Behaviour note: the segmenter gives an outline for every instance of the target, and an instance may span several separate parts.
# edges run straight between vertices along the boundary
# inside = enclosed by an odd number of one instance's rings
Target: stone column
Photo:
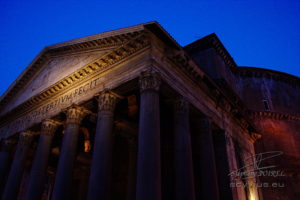
[[[136,137],[132,136],[127,138],[128,144],[128,149],[129,153],[128,158],[128,172],[127,191],[127,200],[135,200],[135,199],[136,193],[135,195],[136,189],[135,191],[136,185],[136,165],[137,157],[136,159],[137,148],[137,144]]]
[[[112,173],[112,155],[113,137],[112,133],[113,123],[113,115],[115,107],[117,100],[117,96],[111,92],[107,91],[103,91],[98,97],[98,113],[97,126],[95,135],[94,148],[90,175],[89,184],[88,199],[91,200],[102,199],[109,200],[111,197],[111,181]]]
[[[37,148],[32,166],[31,172],[27,189],[25,196],[25,200],[37,200],[41,199],[44,187],[44,183],[46,174],[47,167],[49,154],[50,152],[52,139],[55,132],[57,128],[60,123],[56,121],[49,119],[46,120],[42,122],[41,132]]]
[[[138,156],[137,176],[136,199],[139,200],[161,200],[161,178],[160,143],[160,116],[159,93],[160,79],[157,73],[149,71],[146,71],[141,74],[139,82],[140,84],[140,114],[139,121]]]
[[[197,140],[198,147],[197,148],[198,152],[200,155],[200,162],[201,162],[199,166],[201,166],[200,179],[201,188],[199,188],[201,191],[201,199],[219,200],[219,192],[217,178],[217,174],[215,158],[213,141],[212,134],[212,130],[211,119],[207,117],[203,117],[197,119],[196,118],[198,135]]]
[[[28,151],[33,138],[33,133],[29,131],[25,131],[20,134],[19,139],[11,168],[9,174],[7,182],[3,193],[2,200],[16,200],[18,196],[20,184],[21,182],[23,170],[25,165],[26,157]]]
[[[85,108],[77,106],[72,106],[66,110],[66,114],[67,118],[63,140],[57,169],[56,174],[56,178],[53,191],[52,200],[67,200],[71,198],[70,191],[71,193],[72,175],[73,167],[75,159],[78,142],[78,136],[79,132],[80,124],[82,120],[89,112]]]
[[[220,199],[233,199],[232,191],[233,187],[230,187],[230,179],[229,160],[227,154],[227,148],[226,137],[228,137],[224,130],[216,130],[218,131],[214,131],[213,138],[214,143],[215,147],[214,149],[215,151],[215,159],[217,168],[218,180],[219,191],[220,195]]]
[[[175,101],[175,105],[174,116],[175,144],[174,143],[175,149],[175,156],[174,154],[175,162],[175,191],[177,200],[194,200],[195,198],[193,167],[192,151],[190,135],[189,109],[189,103],[185,99],[181,98]]]
[[[8,139],[3,139],[1,144],[0,151],[0,192],[2,195],[2,191],[5,184],[4,184],[6,180],[7,174],[9,169],[10,157],[10,153],[15,142],[12,138],[6,138]]]

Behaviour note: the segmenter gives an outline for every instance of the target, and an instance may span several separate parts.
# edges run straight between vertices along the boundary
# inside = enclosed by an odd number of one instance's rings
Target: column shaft
[[[2,200],[16,200],[18,196],[20,184],[21,183],[22,175],[24,169],[26,158],[27,153],[29,149],[33,136],[31,132],[22,132],[20,135],[17,147],[11,167],[6,185],[3,193]]]
[[[52,120],[44,120],[46,121],[42,122],[41,134],[39,139],[38,146],[36,151],[34,160],[32,166],[29,182],[25,196],[25,200],[38,200],[40,199],[43,192],[46,173],[48,161],[49,154],[50,152],[53,135],[57,127],[58,123]]]
[[[138,200],[161,200],[161,178],[160,143],[160,116],[159,95],[158,91],[160,83],[159,77],[155,74],[147,71],[141,74],[140,81],[141,92],[140,103],[140,108],[138,148],[138,156],[136,198]]]
[[[56,178],[53,191],[52,200],[67,200],[71,198],[71,193],[72,175],[73,169],[76,153],[78,141],[78,138],[80,123],[83,118],[87,113],[85,109],[81,107],[71,107],[66,111],[67,119],[64,136],[59,159],[58,165],[56,173]]]
[[[132,137],[134,138],[128,138],[128,148],[129,153],[128,158],[128,172],[127,191],[127,200],[135,200],[135,196],[136,189],[135,191],[136,183],[136,163],[137,161],[136,152],[137,154],[136,138]]]
[[[200,164],[201,168],[200,175],[200,182],[201,188],[198,188],[201,190],[200,199],[220,200],[219,199],[219,192],[217,178],[217,174],[215,158],[214,147],[212,135],[212,128],[211,121],[212,120],[207,117],[202,117],[204,118],[195,119],[197,120],[198,140],[198,150],[200,154]]]
[[[0,155],[0,194],[2,194],[2,191],[5,184],[7,175],[9,168],[10,158],[10,154],[12,147],[14,143],[15,142],[11,139],[4,139],[1,144]]]
[[[174,121],[175,131],[175,173],[176,171],[175,180],[175,191],[177,200],[193,200],[195,199],[193,167],[192,152],[190,134],[189,111],[189,107],[188,102],[183,99],[178,99],[175,103],[175,117]]]
[[[115,95],[107,91],[105,91],[99,95],[98,100],[98,116],[96,132],[95,136],[93,156],[92,162],[91,171],[89,182],[89,186],[88,199],[91,200],[103,199],[108,200],[111,198],[111,194],[112,160],[112,155],[113,137],[112,133],[113,123],[113,113],[117,99]]]

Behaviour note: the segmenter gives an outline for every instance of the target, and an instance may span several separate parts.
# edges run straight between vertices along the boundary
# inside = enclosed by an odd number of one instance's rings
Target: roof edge
[[[286,77],[300,80],[300,77],[299,77],[295,75],[284,72],[279,71],[271,69],[264,68],[260,67],[246,66],[238,66],[237,70],[250,70],[259,72],[264,73],[269,73],[277,75],[284,76]]]
[[[236,68],[237,66],[236,62],[234,60],[221,41],[215,33],[212,33],[208,35],[189,44],[185,46],[184,47],[184,48],[187,52],[192,53],[195,51],[199,51],[204,50],[210,48],[214,48],[218,54],[222,57],[224,61],[229,67]]]

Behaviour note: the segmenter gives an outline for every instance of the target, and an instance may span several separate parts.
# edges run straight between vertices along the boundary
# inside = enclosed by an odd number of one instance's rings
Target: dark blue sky
[[[84,36],[155,20],[159,22],[174,38],[181,45],[186,45],[213,32],[217,34],[238,65],[243,66],[252,66],[272,69],[300,76],[300,0],[279,0],[275,1],[267,0],[254,0],[244,1],[233,0],[229,1],[221,0],[167,1],[163,0],[157,1],[114,1],[110,0],[100,1],[37,1],[26,0],[21,1],[11,0],[0,0],[0,66],[1,70],[0,95],[6,90],[39,52],[45,46]]]

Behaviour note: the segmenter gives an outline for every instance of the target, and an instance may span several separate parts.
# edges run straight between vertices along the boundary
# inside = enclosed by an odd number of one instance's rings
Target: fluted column
[[[35,155],[30,175],[29,182],[25,196],[25,200],[38,200],[40,199],[43,192],[46,173],[48,161],[49,154],[50,152],[52,139],[55,132],[59,124],[58,122],[50,119],[48,119],[42,122],[40,138],[39,139],[38,146]]]
[[[4,184],[6,180],[7,174],[9,169],[10,157],[10,153],[15,142],[12,138],[6,138],[8,139],[3,139],[1,143],[0,152],[0,192],[2,195],[2,191],[5,184]]]
[[[72,180],[72,175],[73,167],[75,159],[78,142],[78,137],[80,124],[82,120],[89,112],[82,107],[76,106],[72,106],[66,110],[67,122],[66,120],[65,131],[63,141],[59,158],[58,167],[57,166],[56,177],[53,193],[52,200],[66,200],[70,199],[71,186]]]
[[[97,126],[95,136],[93,156],[90,176],[89,183],[88,199],[91,200],[101,199],[105,200],[109,200],[111,197],[112,158],[112,153],[113,137],[112,133],[113,123],[113,115],[115,107],[118,98],[114,93],[107,91],[103,91],[98,97],[98,113]]]
[[[3,193],[2,200],[16,200],[18,196],[23,170],[25,165],[26,157],[28,151],[33,138],[33,133],[29,131],[25,131],[20,134],[19,139],[17,146],[17,147],[11,167],[6,185]]]
[[[175,156],[174,154],[175,160],[175,186],[176,200],[194,200],[195,198],[194,184],[193,171],[193,167],[192,152],[190,134],[189,111],[189,103],[185,99],[181,98],[175,101],[174,119],[175,141]]]
[[[138,156],[136,198],[138,200],[161,200],[161,174],[160,151],[160,113],[159,96],[160,78],[157,73],[150,71],[146,71],[141,74],[139,81],[140,85],[140,114],[139,121]]]
[[[215,158],[214,147],[212,133],[212,128],[211,119],[208,117],[196,118],[196,122],[198,133],[197,138],[198,149],[200,156],[200,162],[199,166],[201,166],[200,175],[200,180],[201,188],[199,188],[201,191],[201,199],[219,200],[219,192],[217,178],[217,174]]]

